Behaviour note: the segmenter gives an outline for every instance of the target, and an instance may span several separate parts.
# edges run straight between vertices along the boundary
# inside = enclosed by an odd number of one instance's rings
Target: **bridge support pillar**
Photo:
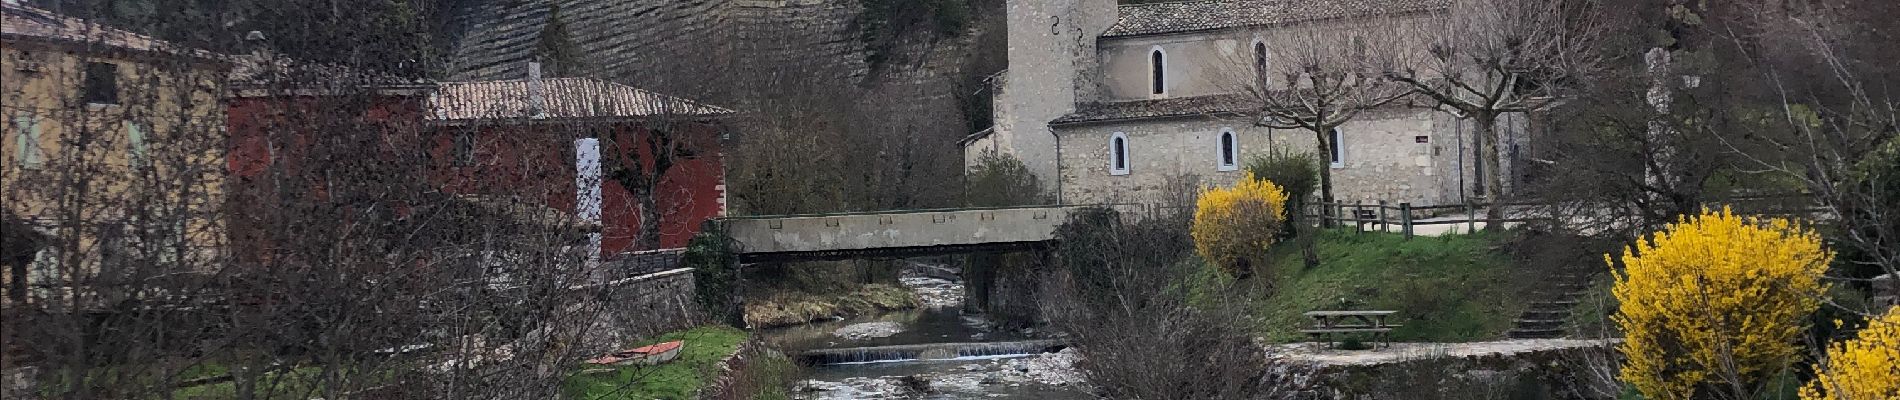
[[[983,314],[989,310],[991,293],[995,282],[997,270],[1003,262],[1003,253],[992,251],[968,254],[964,258],[965,262],[961,270],[964,290],[965,294],[962,307],[965,314]]]
[[[735,257],[728,257],[727,263],[733,275],[729,289],[730,293],[730,300],[725,314],[727,318],[726,323],[733,327],[750,328],[746,323],[745,316],[745,299],[743,295],[745,285],[743,264]]]

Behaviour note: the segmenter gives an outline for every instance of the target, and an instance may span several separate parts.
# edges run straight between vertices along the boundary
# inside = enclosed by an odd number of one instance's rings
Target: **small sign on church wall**
[[[1415,142],[1418,143],[1429,143],[1429,136],[1415,136]]]

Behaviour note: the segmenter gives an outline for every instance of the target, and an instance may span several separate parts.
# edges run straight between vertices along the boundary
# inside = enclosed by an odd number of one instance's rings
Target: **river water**
[[[944,352],[934,356],[919,356],[914,352],[870,352],[845,362],[812,366],[797,391],[796,398],[813,400],[852,399],[1026,399],[1049,400],[1092,399],[1082,379],[1072,366],[1076,357],[1073,350],[1046,353],[1035,350],[983,352],[981,356],[951,356],[957,352]],[[880,346],[961,348],[970,343],[991,343],[1001,347],[1037,338],[1036,332],[994,330],[985,318],[962,315],[954,304],[961,304],[961,286],[953,281],[907,274],[902,283],[918,292],[926,308],[766,330],[759,333],[772,346],[792,353],[820,349],[850,349]]]

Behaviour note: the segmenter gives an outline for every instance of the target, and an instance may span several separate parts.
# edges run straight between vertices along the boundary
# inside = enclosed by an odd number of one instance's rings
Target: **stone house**
[[[223,243],[223,222],[216,211],[226,184],[217,172],[224,138],[219,98],[223,75],[232,65],[221,55],[11,1],[0,2],[0,119],[0,186],[5,188],[0,204],[5,219],[0,225],[6,239],[0,281],[4,281],[6,303],[30,302],[29,282],[41,301],[90,288],[102,290],[135,279],[130,271],[161,257],[171,261],[166,265],[189,265],[179,258],[211,258]]]
[[[1182,198],[1180,180],[1193,179],[1204,185],[1226,185],[1238,178],[1247,160],[1276,148],[1317,153],[1318,141],[1310,131],[1274,129],[1258,125],[1257,101],[1244,94],[1263,68],[1247,64],[1272,62],[1275,48],[1296,31],[1316,30],[1343,35],[1366,35],[1367,20],[1410,21],[1442,17],[1451,0],[1242,0],[1174,2],[1119,5],[1113,0],[1008,1],[1009,66],[995,82],[994,126],[962,140],[967,165],[986,151],[1012,155],[1023,161],[1063,204],[1114,203],[1156,204]],[[1448,113],[1416,107],[1391,106],[1362,113],[1333,132],[1339,150],[1318,157],[1332,172],[1337,200],[1454,205],[1483,192],[1470,123]],[[1529,146],[1526,117],[1508,115],[1499,126],[1508,138],[1500,147],[1508,177],[1511,161]],[[1284,83],[1266,79],[1267,85],[1284,88]]]

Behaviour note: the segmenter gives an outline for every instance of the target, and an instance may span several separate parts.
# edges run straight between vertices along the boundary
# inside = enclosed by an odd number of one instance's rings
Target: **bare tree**
[[[1230,399],[1287,398],[1297,395],[1310,371],[1270,355],[1252,337],[1255,320],[1247,314],[1253,309],[1245,299],[1256,295],[1243,286],[1194,268],[1208,268],[1197,263],[1181,263],[1182,257],[1191,257],[1191,245],[1178,221],[1150,217],[1136,224],[1123,224],[1115,212],[1098,208],[1075,213],[1059,231],[1061,259],[1057,265],[1046,266],[1042,289],[1042,312],[1056,326],[1070,334],[1082,357],[1076,367],[1109,397],[1133,399]]]
[[[1890,2],[1841,0],[1807,4],[1735,3],[1710,12],[1708,31],[1721,43],[1728,60],[1740,67],[1709,77],[1710,84],[1755,81],[1754,91],[1731,94],[1747,105],[1732,112],[1732,131],[1716,132],[1724,147],[1742,158],[1738,168],[1745,174],[1798,183],[1823,210],[1818,217],[1838,225],[1834,241],[1850,266],[1839,278],[1857,282],[1879,274],[1900,274],[1900,194],[1900,163],[1895,160],[1900,151],[1900,103],[1891,88],[1899,74],[1891,48],[1891,32],[1896,26],[1890,12],[1899,10]],[[1879,310],[1852,310],[1866,315]]]
[[[1550,107],[1600,67],[1601,57],[1594,51],[1601,36],[1598,4],[1585,0],[1520,1],[1516,0],[1454,0],[1441,17],[1418,25],[1403,25],[1382,35],[1423,40],[1424,52],[1392,52],[1379,56],[1384,77],[1403,85],[1425,98],[1425,103],[1472,121],[1484,173],[1485,198],[1494,204],[1487,212],[1488,219],[1502,218],[1504,195],[1499,143],[1504,140],[1497,124],[1505,114],[1534,113]]]
[[[445,183],[454,173],[442,127],[427,123],[427,83],[375,73],[377,64],[405,62],[378,58],[357,64],[312,63],[268,54],[217,55],[202,47],[240,48],[244,43],[170,43],[92,22],[7,3],[6,24],[40,23],[44,37],[7,35],[4,101],[7,115],[4,180],[9,287],[0,342],[7,374],[31,370],[29,398],[323,398],[553,397],[577,360],[649,329],[646,321],[602,327],[599,316],[619,312],[615,285],[592,285],[580,251],[589,227],[543,202],[569,188],[572,157],[522,157],[506,193],[462,193]],[[352,42],[315,41],[299,45],[334,49]],[[35,245],[15,249],[14,236],[32,237]],[[15,49],[56,49],[22,57]],[[12,60],[41,61],[15,68]]]
[[[1388,105],[1410,94],[1409,89],[1384,79],[1369,55],[1409,51],[1396,36],[1382,35],[1380,27],[1400,24],[1396,19],[1381,18],[1361,25],[1370,28],[1342,35],[1333,30],[1310,27],[1292,29],[1255,44],[1243,59],[1230,61],[1220,72],[1224,81],[1257,105],[1257,124],[1275,129],[1296,129],[1313,133],[1318,155],[1334,154],[1339,144],[1332,140],[1334,130],[1366,111]],[[1319,189],[1322,202],[1334,202],[1331,170],[1322,168]]]

